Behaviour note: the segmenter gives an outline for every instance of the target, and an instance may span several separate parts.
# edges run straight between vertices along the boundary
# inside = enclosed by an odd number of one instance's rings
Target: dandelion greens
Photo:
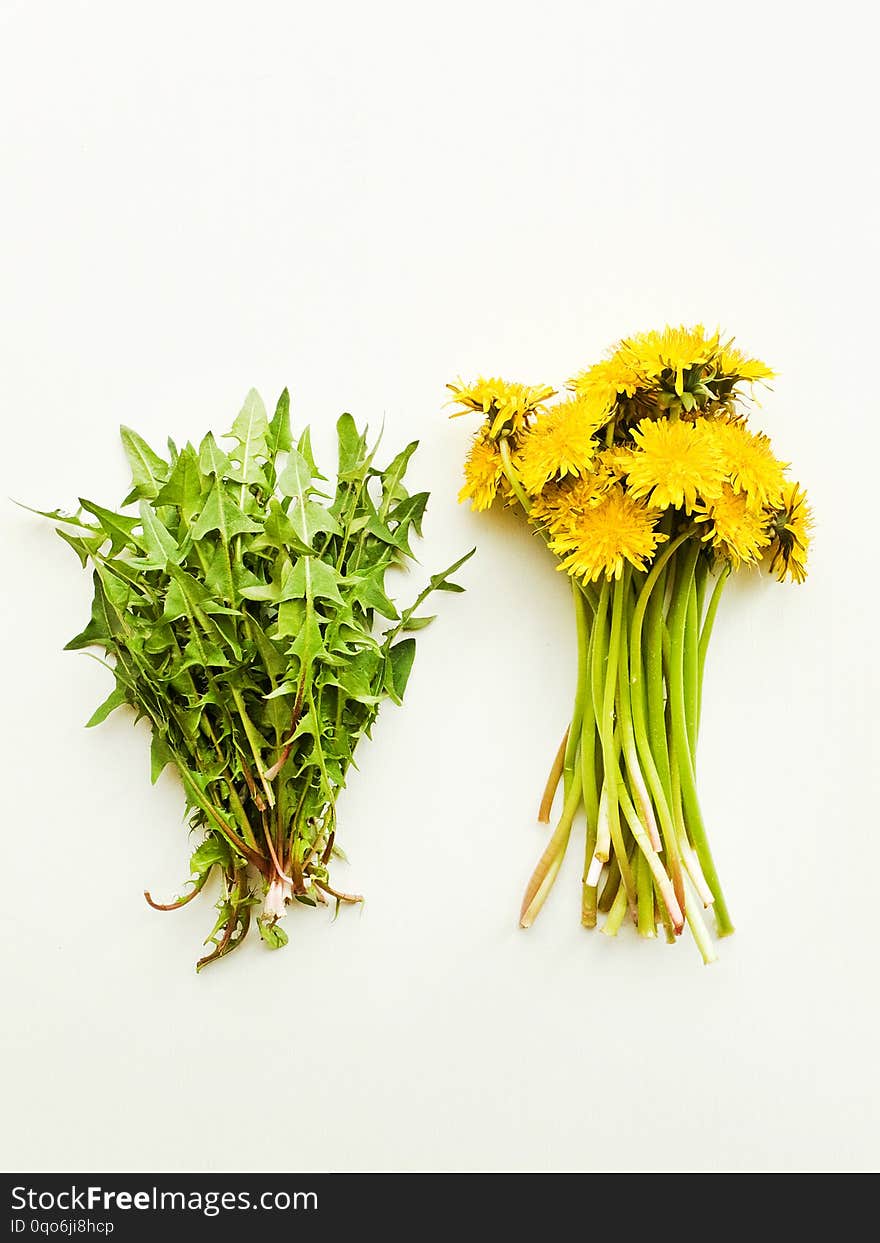
[[[94,593],[90,621],[67,648],[104,648],[116,685],[88,722],[92,727],[125,704],[150,723],[152,781],[170,764],[183,783],[191,828],[199,832],[187,892],[171,901],[146,900],[158,910],[174,910],[195,898],[212,876],[220,879],[217,919],[198,969],[240,946],[254,921],[265,944],[276,949],[288,941],[280,922],[289,901],[311,906],[361,902],[331,882],[331,863],[338,854],[336,805],[361,739],[369,735],[382,702],[402,700],[415,654],[414,633],[433,619],[419,611],[432,591],[462,591],[450,577],[471,554],[430,579],[413,603],[401,609],[392,598],[386,574],[413,561],[412,537],[420,535],[428,494],[407,492],[403,481],[417,442],[410,443],[384,467],[348,413],[338,419],[338,478],[331,489],[314,461],[308,428],[294,442],[286,390],[270,419],[259,395],[251,390],[222,448],[209,431],[198,447],[170,442],[164,458],[128,427],[121,432],[133,487],[118,511],[82,499],[76,514],[45,513],[85,566],[91,565]]]

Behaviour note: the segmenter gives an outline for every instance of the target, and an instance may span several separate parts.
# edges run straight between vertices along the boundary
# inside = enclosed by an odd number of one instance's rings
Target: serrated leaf
[[[129,545],[135,548],[143,548],[143,543],[132,533],[139,524],[137,518],[119,514],[83,498],[79,498],[80,507],[98,519],[102,529],[111,542],[110,555],[114,556],[123,548]]]
[[[237,465],[228,477],[243,485],[265,484],[265,479],[259,462],[268,456],[266,436],[269,428],[266,410],[261,397],[255,389],[250,389],[241,410],[234,423],[229,436],[238,442],[228,455]]]
[[[127,702],[125,687],[116,687],[95,711],[86,723],[86,728],[92,728],[103,722],[116,708]]]
[[[407,445],[392,461],[382,474],[383,510],[387,511],[395,500],[405,497],[405,493],[401,489],[401,485],[410,461],[418,446],[418,440],[414,440]]]
[[[279,606],[275,633],[275,637],[279,639],[287,637],[296,637],[302,627],[305,616],[305,604],[301,601],[286,601]]]
[[[257,548],[270,547],[287,550],[308,555],[311,551],[310,546],[301,538],[283,507],[275,498],[269,503],[269,509],[262,534],[251,547]]]
[[[407,619],[402,629],[408,632],[412,632],[420,630],[426,627],[436,619],[436,615],[417,617],[413,616]]]
[[[190,867],[192,875],[201,876],[215,866],[227,869],[232,865],[232,854],[226,841],[217,834],[213,834],[204,840],[191,856]]]
[[[215,440],[213,434],[209,431],[202,441],[199,450],[198,461],[202,474],[214,476],[217,481],[227,476],[230,469],[230,461],[226,454],[220,449]]]
[[[404,639],[392,646],[389,653],[386,671],[385,689],[396,703],[401,704],[406,689],[415,657],[416,643],[414,639]]]
[[[56,527],[56,534],[73,549],[84,569],[89,558],[95,556],[99,548],[105,541],[105,536],[101,534],[86,538],[70,534],[61,527]]]
[[[222,480],[217,479],[201,513],[191,532],[193,540],[198,541],[213,531],[219,531],[225,545],[236,535],[246,532],[256,532],[260,530],[259,525],[246,515],[225,491]]]
[[[355,576],[346,580],[346,595],[357,602],[365,609],[370,609],[391,620],[396,620],[399,616],[398,610],[386,593],[383,586],[384,570],[378,567],[372,574]]]
[[[295,639],[289,650],[290,654],[298,658],[301,678],[304,670],[307,675],[317,657],[324,652],[323,638],[319,623],[313,610],[307,609],[301,626],[298,631]]]
[[[140,501],[139,508],[142,530],[142,542],[146,550],[147,556],[153,566],[164,569],[169,562],[176,564],[180,561],[181,551],[176,541],[164,525],[159,520],[151,505],[145,501]]]
[[[337,422],[338,458],[338,475],[341,480],[352,478],[364,466],[365,446],[365,439],[358,433],[353,417],[348,413],[343,413]]]
[[[443,590],[464,591],[459,585],[449,583],[449,576],[453,574],[475,554],[477,548],[473,548],[443,571],[432,575],[429,581],[431,590]]]
[[[279,597],[280,601],[303,599],[328,599],[341,605],[343,603],[338,586],[341,577],[334,568],[318,558],[311,556],[305,556],[297,559],[283,580]]]
[[[121,441],[131,470],[133,486],[130,496],[131,500],[142,498],[151,499],[157,495],[169,472],[169,464],[156,453],[139,434],[123,424],[120,428]]]
[[[173,753],[162,735],[154,731],[151,740],[151,783],[155,784],[162,772],[174,759]]]
[[[259,933],[264,943],[272,950],[282,948],[288,944],[288,936],[285,930],[275,921],[261,919],[258,922]]]
[[[335,518],[321,505],[311,499],[312,487],[312,477],[310,468],[304,457],[296,450],[291,450],[285,468],[279,479],[279,487],[284,495],[292,499],[287,515],[296,535],[311,549],[316,535],[322,532],[332,535],[341,534],[341,529]]]
[[[171,505],[178,508],[185,522],[189,524],[201,507],[203,491],[203,477],[196,452],[191,444],[187,444],[179,454],[168,480],[160,490],[155,499],[155,506]]]
[[[267,455],[273,462],[280,452],[287,452],[292,448],[293,443],[290,420],[290,398],[288,389],[285,387],[279,397],[273,417],[269,425],[266,438],[267,444]]]
[[[319,471],[314,457],[311,440],[310,428],[306,426],[301,434],[296,446],[298,452],[308,465],[312,479],[324,480],[325,477]]]
[[[108,602],[98,572],[93,573],[94,594],[90,620],[85,629],[67,643],[64,650],[77,650],[90,646],[112,647],[115,624],[108,606]]]

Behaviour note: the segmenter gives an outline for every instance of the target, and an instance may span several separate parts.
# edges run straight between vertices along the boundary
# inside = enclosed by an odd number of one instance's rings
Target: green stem
[[[656,930],[654,904],[654,887],[649,864],[645,855],[640,853],[637,860],[638,931],[641,937],[656,937]]]
[[[504,473],[516,497],[526,514],[531,512],[531,503],[515,471],[511,460],[507,438],[502,438],[498,443]]]
[[[584,715],[584,700],[587,687],[588,628],[587,605],[577,586],[576,580],[572,579],[572,590],[575,614],[577,641],[577,664],[576,689],[571,722],[566,748],[564,764],[564,789],[567,796],[571,788],[576,757],[581,738],[581,732]]]
[[[653,848],[642,826],[622,778],[619,784],[619,794],[620,806],[635,840],[636,845],[648,864],[650,874],[656,882],[662,898],[675,928],[680,931],[684,923],[684,914],[674,893],[671,882],[657,853]],[[653,893],[652,895],[652,913],[653,911]]]
[[[671,744],[677,760],[685,821],[704,875],[715,901],[714,909],[718,933],[722,937],[734,931],[710,849],[697,795],[689,738],[687,718],[687,699],[685,683],[685,634],[691,583],[700,546],[695,542],[686,551],[681,560],[670,611],[669,626],[670,649],[669,668],[669,691],[671,734]]]
[[[635,675],[637,682],[640,676],[634,674],[630,648],[630,632],[633,614],[631,593],[627,593],[624,624],[622,628],[618,666],[618,724],[628,779],[634,804],[653,847],[659,852],[661,845],[651,801],[638,755],[634,729],[632,698],[632,682]]]
[[[655,562],[642,587],[634,608],[630,629],[630,699],[636,748],[658,815],[667,864],[678,903],[683,910],[685,899],[677,837],[671,809],[672,790],[665,719],[665,688],[662,663],[663,595],[662,583],[667,563],[690,534],[685,532],[672,541]],[[643,662],[643,630],[649,625],[647,667]],[[657,755],[661,755],[666,771],[664,776],[657,762]],[[645,691],[646,683],[648,689],[647,704]]]
[[[607,917],[601,930],[604,935],[611,936],[616,936],[621,926],[627,910],[627,898],[625,886],[622,878]]]
[[[726,564],[720,572],[715,584],[703,622],[699,640],[698,665],[698,692],[697,725],[698,731],[701,716],[702,702],[702,689],[706,657],[713,630],[715,619],[724,587],[731,571],[731,564]]]
[[[558,874],[567,846],[573,821],[581,801],[581,785],[580,768],[576,766],[570,793],[566,800],[560,820],[531,877],[524,896],[520,914],[520,926],[526,928],[531,926],[541,909]]]
[[[596,723],[592,711],[587,711],[585,706],[582,729],[580,755],[582,789],[587,828],[585,846],[585,857],[582,887],[582,926],[595,927],[598,893],[597,885],[588,881],[589,868],[595,851],[598,830],[599,794],[596,775],[597,739]],[[585,705],[592,706],[591,698],[586,694]]]
[[[688,593],[684,635],[683,667],[687,730],[692,764],[696,772],[696,754],[698,707],[699,647],[699,634],[696,580],[695,575],[691,578]]]

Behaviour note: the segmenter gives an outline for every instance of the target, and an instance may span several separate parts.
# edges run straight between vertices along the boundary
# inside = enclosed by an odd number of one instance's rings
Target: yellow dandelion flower
[[[683,372],[695,366],[707,364],[719,349],[719,333],[707,337],[703,325],[699,324],[692,328],[668,326],[661,331],[651,331],[623,340],[619,347],[620,352],[631,360],[631,366],[648,381],[659,378],[664,371],[674,371],[680,383]]]
[[[537,496],[549,481],[571,475],[579,475],[588,469],[596,447],[592,438],[597,426],[585,410],[583,402],[574,399],[559,403],[540,416],[522,439],[517,458],[517,463],[523,485],[528,493]]]
[[[623,481],[628,474],[634,453],[633,448],[622,445],[614,445],[599,452],[596,457],[595,464],[595,469],[604,469],[612,480]]]
[[[720,495],[710,501],[699,503],[695,512],[696,522],[709,524],[702,538],[704,542],[710,542],[717,553],[737,567],[742,563],[754,564],[770,542],[767,513],[749,506],[746,494],[734,492],[729,484],[724,484]]]
[[[485,433],[494,440],[504,436],[518,436],[527,426],[534,416],[541,413],[547,400],[554,395],[555,390],[549,385],[529,386],[505,381],[499,378],[480,378],[469,386],[460,381],[446,386],[453,394],[452,403],[460,405],[462,409],[454,411],[451,417],[457,417],[471,411],[483,414],[486,420]]]
[[[496,442],[488,439],[480,434],[475,437],[467,456],[464,467],[465,483],[459,494],[459,502],[470,500],[472,509],[476,511],[485,510],[491,507],[497,495],[503,479],[502,459]]]
[[[695,424],[678,421],[643,419],[633,431],[633,440],[637,447],[629,466],[628,487],[633,497],[646,499],[651,506],[662,509],[672,506],[683,508],[688,514],[693,510],[699,497],[705,501],[720,495],[724,474],[720,450],[715,441],[707,432],[707,425],[702,421]]]
[[[578,476],[568,476],[562,481],[548,483],[540,495],[533,500],[529,516],[536,525],[553,529],[558,533],[563,532],[573,517],[598,504],[615,482],[607,470],[600,468]]]
[[[729,344],[721,349],[715,364],[718,373],[725,378],[748,381],[766,381],[774,378],[775,372],[761,360],[747,357],[744,353]]]
[[[750,432],[742,422],[718,421],[708,425],[708,431],[717,445],[721,454],[725,476],[735,492],[744,492],[752,508],[776,507],[780,502],[785,485],[784,474],[787,464],[776,460],[769,438],[764,434]]]
[[[646,560],[652,557],[658,544],[668,537],[654,528],[659,515],[636,501],[619,485],[614,485],[597,502],[560,514],[550,527],[550,548],[561,557],[561,568],[573,576],[593,581],[604,575],[610,578],[619,578],[627,561],[639,570],[644,569]]]
[[[566,385],[583,404],[586,415],[599,426],[605,423],[621,397],[632,398],[644,379],[633,366],[630,360],[615,352],[611,357],[598,363],[570,379]]]
[[[770,524],[773,541],[770,550],[770,570],[775,571],[781,583],[788,574],[796,583],[802,583],[806,577],[806,563],[810,540],[809,532],[812,526],[812,514],[807,502],[805,490],[797,483],[787,482],[784,488],[780,508],[772,515]]]

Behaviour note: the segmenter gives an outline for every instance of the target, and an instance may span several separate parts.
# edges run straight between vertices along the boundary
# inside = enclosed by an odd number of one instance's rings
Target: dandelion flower
[[[729,344],[721,349],[716,364],[719,375],[729,379],[749,381],[766,381],[774,378],[775,372],[761,360],[754,358],[749,358],[741,351],[733,347]]]
[[[697,505],[696,522],[709,524],[702,538],[704,542],[711,542],[713,548],[736,568],[742,563],[753,564],[771,541],[766,512],[749,506],[746,494],[735,492],[728,484],[724,484],[720,495],[712,500]]]
[[[593,469],[604,470],[614,480],[623,481],[629,472],[634,452],[632,448],[622,445],[615,445],[598,452]]]
[[[781,506],[772,517],[770,525],[773,541],[770,551],[770,570],[775,571],[781,583],[788,574],[794,582],[801,583],[806,579],[806,563],[810,540],[809,532],[812,526],[812,514],[806,500],[806,493],[798,483],[787,482],[783,490]]]
[[[588,469],[596,447],[592,437],[597,425],[587,412],[584,402],[574,399],[559,403],[537,419],[522,441],[517,461],[521,479],[526,491],[534,496],[540,493],[549,480],[579,474]]]
[[[561,567],[573,576],[593,581],[604,575],[609,578],[620,578],[626,560],[640,571],[653,555],[658,544],[668,537],[655,529],[658,515],[636,501],[619,485],[614,485],[597,503],[578,509],[571,508],[567,514],[558,516],[551,527],[550,548],[561,557]]]
[[[458,498],[460,502],[470,499],[473,510],[478,511],[490,508],[495,499],[502,481],[503,473],[502,460],[497,444],[480,434],[475,437],[467,456],[464,469],[465,481]]]
[[[505,381],[499,378],[481,378],[468,386],[461,381],[446,385],[453,394],[452,402],[464,408],[453,412],[452,417],[457,417],[471,411],[483,414],[486,419],[485,431],[487,436],[494,440],[504,436],[517,436],[523,432],[534,416],[541,413],[547,400],[554,395],[555,390],[549,385],[529,386]]]
[[[703,325],[699,324],[692,328],[668,326],[661,331],[646,332],[624,340],[619,347],[620,351],[631,358],[633,366],[648,380],[658,379],[664,371],[675,371],[679,388],[684,371],[698,365],[708,364],[719,348],[719,333],[707,337]]]
[[[602,361],[573,377],[567,382],[567,386],[583,404],[585,412],[599,426],[606,422],[620,399],[624,397],[632,398],[643,383],[643,378],[628,359],[616,352],[610,358]]]
[[[633,440],[637,447],[629,465],[628,487],[633,497],[646,499],[653,507],[664,509],[670,506],[682,508],[689,514],[700,496],[704,501],[719,496],[724,475],[720,451],[714,440],[708,433],[704,421],[694,424],[677,421],[643,419],[633,433]]]
[[[721,453],[725,476],[735,491],[744,493],[752,508],[773,507],[779,505],[785,486],[784,472],[787,464],[780,462],[773,453],[770,439],[762,433],[752,433],[740,422],[719,421],[710,425],[710,432]]]

